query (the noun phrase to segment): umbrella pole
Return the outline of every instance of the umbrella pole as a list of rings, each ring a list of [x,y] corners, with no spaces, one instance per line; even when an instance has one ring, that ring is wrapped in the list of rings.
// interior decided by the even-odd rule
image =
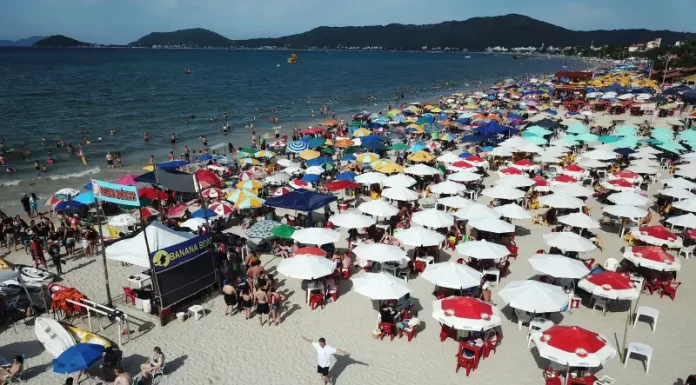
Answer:
[[[570,374],[570,366],[568,363],[567,368],[567,372],[565,378],[565,382],[564,380],[565,385],[567,385],[569,380]]]

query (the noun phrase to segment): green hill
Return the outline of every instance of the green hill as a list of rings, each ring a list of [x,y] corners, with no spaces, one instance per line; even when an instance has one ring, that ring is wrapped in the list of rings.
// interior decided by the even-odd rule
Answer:
[[[92,44],[83,42],[61,35],[54,35],[40,40],[34,43],[33,47],[89,47],[94,45]]]
[[[151,47],[155,45],[170,46],[205,47],[228,47],[232,45],[232,41],[214,32],[200,28],[194,29],[187,29],[170,32],[153,32],[129,44],[130,46],[147,47]]]

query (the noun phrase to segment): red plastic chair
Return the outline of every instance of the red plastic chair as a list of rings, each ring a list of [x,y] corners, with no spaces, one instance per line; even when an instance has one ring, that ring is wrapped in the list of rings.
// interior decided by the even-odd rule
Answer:
[[[451,248],[451,250],[455,250],[457,245],[457,241],[456,240],[454,241],[448,240],[445,248]]]
[[[460,356],[458,356],[457,359],[457,364],[456,371],[454,372],[458,373],[459,369],[463,367],[464,368],[466,368],[466,376],[468,377],[470,374],[475,365],[474,358],[468,358]]]
[[[650,295],[654,295],[655,291],[659,290],[661,285],[659,281],[658,280],[655,280],[651,281],[645,281],[643,285],[643,291],[647,290]]]
[[[511,244],[506,246],[509,251],[511,256],[516,260],[518,256],[518,248],[515,243],[511,241]]]
[[[473,361],[474,359],[474,369],[477,369],[484,350],[485,344],[481,346],[470,345],[465,341],[461,341],[459,345],[458,353],[459,351],[459,356],[463,356],[463,352],[466,351],[473,352],[474,354]]]
[[[135,305],[136,294],[134,290],[132,288],[128,287],[122,287],[124,293],[125,299],[126,304],[130,298],[132,305]]]
[[[390,336],[392,341],[397,335],[397,329],[395,325],[396,324],[390,323],[381,322],[379,325],[380,332],[380,340],[384,340],[383,339],[385,335],[389,335]]]
[[[441,327],[440,338],[441,342],[442,342],[449,337],[453,339],[456,339],[456,330],[451,328],[448,326],[443,324]]]
[[[316,309],[317,306],[321,306],[322,310],[324,308],[325,302],[323,293],[315,293],[310,295],[310,306],[312,310]]]
[[[417,336],[417,326],[410,327],[406,325],[400,330],[399,337],[400,339],[405,334],[406,334],[408,343],[412,341],[411,340]]]
[[[351,269],[342,269],[341,272],[343,276],[344,279],[349,279],[350,275],[351,275],[350,270]]]
[[[661,292],[660,293],[660,298],[662,298],[666,293],[673,301],[676,297],[676,293],[678,288],[681,284],[681,282],[677,282],[671,281],[665,284],[662,288]]]
[[[414,264],[414,269],[419,273],[425,272],[424,271],[426,267],[426,263],[422,261],[415,261]]]
[[[499,342],[497,340],[489,339],[485,341],[484,346],[484,350],[483,355],[484,353],[484,358],[487,358],[490,354],[492,351],[495,355],[497,352],[497,343]]]
[[[330,299],[331,297],[332,302],[336,302],[338,297],[338,294],[337,289],[334,289],[334,290],[327,293],[327,295]]]
[[[560,377],[547,377],[545,383],[545,385],[562,385],[562,382]]]
[[[504,261],[497,265],[500,271],[500,277],[502,278],[507,276],[511,273],[510,272],[509,268],[511,264],[509,260],[505,259]]]

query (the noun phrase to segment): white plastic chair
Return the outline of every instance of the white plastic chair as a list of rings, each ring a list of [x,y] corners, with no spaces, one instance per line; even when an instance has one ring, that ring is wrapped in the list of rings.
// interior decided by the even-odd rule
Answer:
[[[616,271],[616,270],[619,265],[619,261],[614,258],[609,258],[605,261],[604,265],[604,269],[610,271]]]
[[[596,380],[594,385],[611,385],[615,383],[616,381],[617,380],[607,375],[603,375],[602,378]]]
[[[527,338],[528,343],[528,347],[530,347],[532,341],[531,336],[533,332],[543,332],[549,329],[554,326],[554,323],[550,320],[540,317],[536,317],[529,322],[529,332]]]
[[[635,328],[636,324],[641,316],[646,317],[652,318],[652,324],[651,326],[653,334],[655,332],[660,312],[659,310],[651,307],[643,306],[639,306],[636,312],[635,317],[633,328]]]
[[[694,250],[696,247],[696,245],[691,245],[693,246],[683,247],[681,248],[678,253],[679,256],[683,256],[686,260],[687,259],[694,257]]]
[[[638,355],[643,355],[646,359],[646,374],[648,374],[651,360],[654,350],[654,348],[646,344],[635,342],[630,342],[628,346],[624,363],[624,367],[626,367],[628,360],[631,356],[632,353]]]
[[[603,313],[603,315],[606,315],[608,300],[604,298],[593,296],[592,299],[592,313],[594,313],[595,309],[598,307],[602,309]]]
[[[518,329],[521,330],[523,322],[524,323],[529,323],[532,319],[530,314],[527,312],[522,310],[516,309],[515,308],[515,312],[518,322]]]

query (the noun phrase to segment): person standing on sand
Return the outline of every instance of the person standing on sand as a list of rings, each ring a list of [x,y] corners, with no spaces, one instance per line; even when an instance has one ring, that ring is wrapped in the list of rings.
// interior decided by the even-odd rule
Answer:
[[[322,383],[325,385],[331,385],[331,380],[329,376],[329,370],[331,358],[335,354],[347,356],[351,355],[346,351],[335,348],[326,344],[325,338],[319,338],[317,342],[311,340],[302,336],[303,341],[311,344],[315,349],[317,353],[317,371],[321,376]]]

